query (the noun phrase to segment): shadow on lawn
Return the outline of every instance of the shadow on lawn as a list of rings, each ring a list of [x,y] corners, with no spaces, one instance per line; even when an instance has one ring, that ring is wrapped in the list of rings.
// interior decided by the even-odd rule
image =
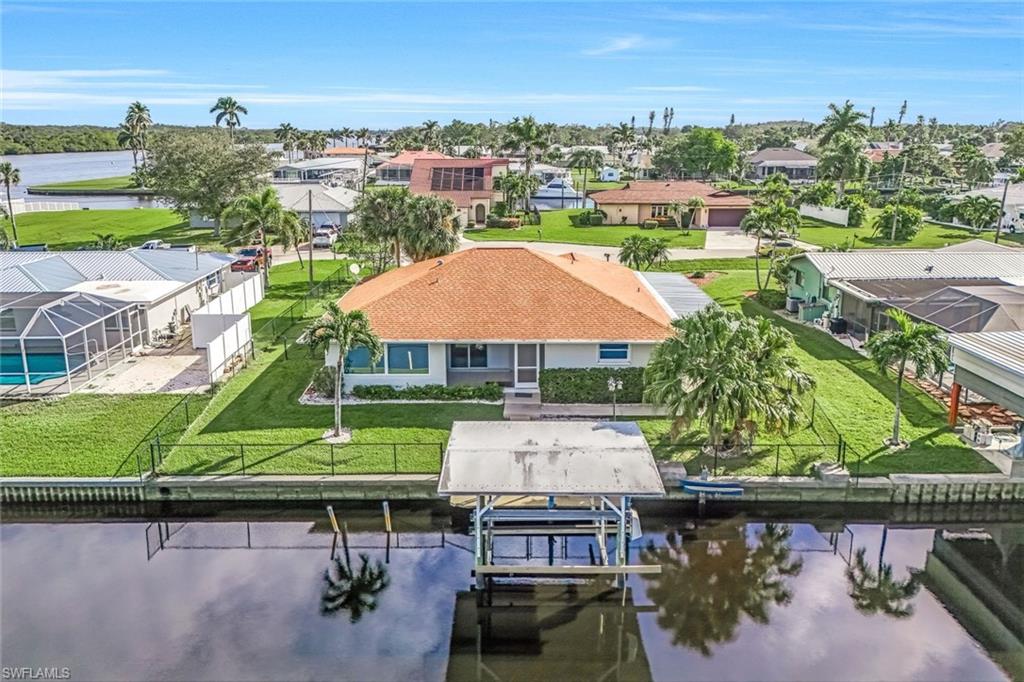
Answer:
[[[950,428],[941,427],[912,440],[907,450],[890,450],[879,443],[876,448],[861,458],[860,466],[848,460],[847,465],[851,472],[862,475],[885,475],[895,473],[996,473],[997,469],[968,446],[958,443],[937,443],[938,438],[951,434]]]

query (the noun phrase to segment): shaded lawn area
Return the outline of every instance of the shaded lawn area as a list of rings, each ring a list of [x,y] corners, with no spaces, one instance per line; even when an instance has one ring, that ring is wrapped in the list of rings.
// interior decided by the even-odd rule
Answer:
[[[73,191],[88,190],[100,190],[104,191],[119,190],[130,190],[135,191],[139,190],[132,181],[131,176],[113,176],[115,177],[96,178],[47,184],[36,185],[28,188],[40,190],[69,190]]]
[[[870,209],[869,215],[862,227],[854,228],[835,225],[809,217],[803,217],[798,238],[802,241],[824,247],[851,243],[854,249],[889,248],[908,248],[933,249],[973,239],[979,239],[990,242],[994,241],[995,231],[975,232],[969,229],[952,227],[926,222],[918,233],[911,241],[894,241],[887,239],[885,235],[874,236],[874,218],[880,209]],[[1003,233],[999,243],[1011,246],[1024,244],[1024,234],[1007,234]]]
[[[250,310],[251,327],[254,333],[269,320],[280,314],[295,302],[301,299],[310,290],[308,259],[301,264],[297,262],[282,263],[271,267],[269,275],[271,285],[267,290],[264,298]],[[336,271],[347,267],[348,261],[340,259],[314,259],[314,282],[319,283]]]
[[[164,473],[183,474],[241,473],[243,452],[247,473],[331,474],[331,446],[319,440],[333,424],[333,405],[308,406],[297,403],[316,369],[322,365],[322,354],[311,357],[305,347],[291,346],[287,360],[279,348],[264,354],[219,391],[206,410],[160,467]],[[343,406],[343,423],[354,431],[351,444],[334,446],[335,473],[426,473],[439,471],[442,452],[454,420],[502,420],[501,405],[463,404],[378,404]]]
[[[746,314],[766,316],[792,333],[795,341],[794,352],[802,368],[813,376],[817,383],[813,396],[848,442],[847,463],[852,472],[857,473],[857,460],[861,459],[861,475],[882,475],[890,473],[994,473],[996,469],[967,446],[946,425],[945,408],[915,386],[904,383],[901,435],[912,444],[906,451],[891,452],[882,446],[883,439],[890,435],[894,408],[895,376],[880,374],[870,359],[843,345],[818,330],[780,317],[748,297],[756,288],[753,271],[730,271],[718,274],[703,288],[726,309],[740,310]],[[782,473],[805,474],[814,461],[835,458],[835,447],[820,447],[834,442],[821,415],[817,414],[817,433],[802,427],[791,435],[761,434],[753,456],[718,462],[719,466],[736,473],[761,474],[774,472],[777,443]],[[699,456],[698,448],[672,445],[667,438],[669,423],[666,419],[651,419],[641,424],[659,458],[677,459],[695,466],[694,473],[710,459]],[[681,437],[680,442],[701,443],[700,433]]]
[[[97,209],[70,211],[36,212],[17,215],[19,241],[24,244],[46,243],[51,250],[68,250],[91,245],[95,242],[98,234],[111,234],[132,246],[138,246],[151,239],[160,239],[173,244],[197,244],[212,250],[225,250],[219,241],[213,239],[211,228],[191,228],[180,216],[169,209],[161,208],[139,208],[135,209]],[[10,237],[10,220],[4,220],[4,225]]]
[[[541,225],[526,225],[518,229],[489,228],[479,231],[464,233],[467,239],[475,241],[513,241],[565,243],[604,246],[619,246],[626,236],[637,235],[667,239],[671,248],[703,248],[706,237],[706,230],[692,230],[688,233],[677,229],[642,229],[636,226],[577,226],[575,222],[582,209],[567,209],[541,212]]]
[[[653,270],[667,272],[678,272],[688,274],[696,272],[710,272],[714,271],[725,272],[755,270],[755,261],[753,257],[747,258],[710,258],[679,260],[671,260],[654,267]],[[767,259],[762,259],[762,267],[767,266]]]
[[[0,408],[0,476],[65,476],[86,477],[137,476],[137,466],[131,451],[138,444],[145,441],[153,426],[184,397],[172,394],[116,395],[76,394],[56,400],[9,403]]]

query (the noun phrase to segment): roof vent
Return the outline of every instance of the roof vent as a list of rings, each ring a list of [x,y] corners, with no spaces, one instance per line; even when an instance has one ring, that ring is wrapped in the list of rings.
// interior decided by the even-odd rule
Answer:
[[[933,265],[929,264],[924,268],[926,272],[930,273],[933,271],[934,267]]]
[[[441,267],[444,263],[443,259],[437,259],[435,265],[435,267]]]

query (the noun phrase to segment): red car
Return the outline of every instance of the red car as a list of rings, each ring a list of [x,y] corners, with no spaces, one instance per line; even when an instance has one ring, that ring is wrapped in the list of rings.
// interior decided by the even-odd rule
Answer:
[[[250,246],[240,249],[237,253],[237,260],[231,264],[230,269],[233,272],[258,272],[264,263],[269,267],[272,259],[272,255],[268,250],[261,246]]]

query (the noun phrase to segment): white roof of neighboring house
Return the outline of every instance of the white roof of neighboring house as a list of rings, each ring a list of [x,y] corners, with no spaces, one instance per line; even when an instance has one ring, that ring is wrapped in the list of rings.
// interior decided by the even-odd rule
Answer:
[[[65,252],[25,251],[5,252],[0,263],[0,292],[65,291],[82,282],[95,280],[114,281],[147,281],[164,280],[181,284],[190,283],[219,271],[236,259],[231,255],[220,253],[198,253],[191,251],[172,249],[140,250],[135,249],[120,251],[69,251]]]
[[[351,212],[359,196],[357,192],[346,188],[340,187],[327,188],[319,184],[274,184],[282,205],[286,208],[302,213],[308,212],[309,208],[310,192],[312,192],[312,205],[314,212]]]
[[[981,252],[985,252],[1004,253],[1009,251],[1013,251],[1014,247],[1004,245],[986,241],[979,239],[971,239],[965,241],[936,249],[937,251],[946,252],[972,252],[976,253]]]
[[[298,170],[327,169],[350,170],[361,170],[363,163],[363,158],[345,157],[323,157],[319,158],[306,160],[283,164],[278,166],[277,170],[287,169]]]
[[[797,168],[804,167],[814,167],[819,163],[817,158],[803,151],[793,148],[766,148],[751,154],[748,158],[748,162],[755,166],[762,165],[784,166]]]
[[[1024,273],[1024,250],[1015,249],[1004,252],[974,252],[915,250],[832,252],[809,252],[795,256],[794,260],[805,258],[829,280],[878,279],[922,279],[945,278],[974,279],[1014,277]]]
[[[969,191],[954,197],[954,200],[963,198],[969,196],[985,196],[1001,202],[1004,189],[1002,185],[997,186],[985,187]],[[1007,206],[1015,206],[1024,205],[1024,184],[1011,184],[1007,190]]]
[[[968,353],[1019,376],[1024,377],[1024,331],[1007,331],[1005,332],[984,332],[960,334],[953,334],[948,337],[948,341],[954,349]]]
[[[111,281],[106,280],[93,280],[77,283],[66,290],[100,295],[108,298],[122,301],[146,303],[158,301],[172,294],[180,288],[180,283],[166,280]]]
[[[713,302],[713,299],[688,278],[677,273],[663,272],[637,272],[636,274],[654,291],[670,312],[673,318],[679,318],[702,310]]]

